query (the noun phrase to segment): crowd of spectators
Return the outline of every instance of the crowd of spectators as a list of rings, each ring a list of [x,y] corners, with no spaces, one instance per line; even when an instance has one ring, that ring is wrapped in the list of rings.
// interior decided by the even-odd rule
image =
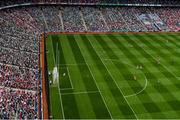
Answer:
[[[119,8],[103,8],[105,9],[101,9],[103,16],[108,26],[110,31],[129,31],[129,27],[128,29],[127,25],[120,12],[118,9]]]
[[[82,8],[78,7],[80,8],[78,9],[74,7],[64,7],[66,8],[61,8],[62,12],[62,18],[64,26],[64,31],[69,32],[81,32],[86,31],[86,29],[84,25],[83,24],[84,20],[83,22],[82,16],[82,12],[79,10]]]
[[[39,72],[37,70],[28,68],[24,68],[19,66],[16,66],[5,64],[0,63],[0,86],[10,87],[13,88],[17,88],[31,90],[36,90],[37,88],[37,84],[39,77]]]
[[[62,31],[62,27],[61,22],[59,16],[59,8],[57,7],[46,7],[42,9],[42,17],[44,17],[44,21],[46,28],[47,26],[47,31],[50,32]]]
[[[152,13],[156,13],[162,20],[165,24],[166,22],[167,27],[171,30],[169,31],[180,31],[180,9],[178,8],[170,9],[172,8],[166,8],[166,10],[160,9],[151,9]]]
[[[129,29],[129,31],[137,31],[135,32],[140,31],[147,31],[147,29],[144,25],[138,18],[136,13],[135,8],[127,8],[127,7],[123,9],[119,8],[118,9],[123,17],[124,21],[126,22],[127,26]]]
[[[0,47],[0,54],[1,52],[0,58],[0,62],[2,63],[14,65],[28,68],[37,69],[38,69],[38,54],[37,54],[30,52],[26,52],[13,49],[9,48]]]
[[[41,31],[37,21],[30,14],[25,8],[13,8],[11,9],[1,10],[0,13],[1,18],[0,19],[0,119],[34,119],[38,118],[38,103],[38,91],[37,90],[39,86],[39,69],[38,65],[39,63],[38,59],[39,51],[39,40],[36,38]]]
[[[37,112],[37,92],[39,80],[39,53],[40,55],[39,46],[39,35],[45,31],[48,32],[106,32],[110,31],[119,32],[119,31],[124,32],[131,31],[129,32],[148,31],[180,31],[180,8],[175,8],[135,7],[102,7],[92,6],[94,7],[86,6],[28,6],[30,7],[11,8],[0,11],[0,80],[0,119],[33,119],[37,118],[38,113]],[[87,0],[81,0],[84,2]],[[95,1],[99,3],[99,0]]]
[[[35,92],[30,92],[21,90],[17,90],[9,88],[2,88],[1,86],[0,91],[0,119],[36,119],[38,118],[37,113],[37,96]]]
[[[82,8],[82,12],[83,16],[82,20],[83,18],[87,27],[87,31],[92,31],[99,32],[108,31],[108,26],[107,26],[101,13],[99,8],[89,7],[84,7],[86,8]]]

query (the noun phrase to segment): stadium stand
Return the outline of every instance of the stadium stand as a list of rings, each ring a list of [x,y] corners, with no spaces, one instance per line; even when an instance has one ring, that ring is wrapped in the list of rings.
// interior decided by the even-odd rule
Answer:
[[[120,32],[157,31],[180,31],[180,8],[147,7],[122,7],[86,6],[30,6],[24,7],[7,8],[3,10],[0,10],[0,77],[0,119],[34,119],[38,118],[38,98],[37,100],[38,94],[37,89],[39,86],[39,56],[40,52],[39,49],[40,35],[44,30],[47,32],[109,32],[107,31],[116,32],[122,31]],[[137,4],[135,3],[144,4],[159,4],[176,5],[180,4],[179,0],[117,0],[117,2],[113,2],[113,0],[68,0],[19,0],[16,1],[12,0],[0,2],[1,6],[5,6],[17,4],[30,3],[89,3],[98,4],[103,3],[126,4],[130,3]]]

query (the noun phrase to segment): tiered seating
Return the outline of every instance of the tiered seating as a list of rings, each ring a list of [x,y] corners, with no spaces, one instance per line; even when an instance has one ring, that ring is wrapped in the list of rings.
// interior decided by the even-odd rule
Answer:
[[[108,31],[108,29],[106,25],[105,24],[105,23],[102,18],[101,13],[100,15],[99,10],[98,8],[90,7],[86,7],[82,9],[82,11],[84,18],[88,31],[96,31],[94,32]]]
[[[85,27],[83,26],[83,22],[81,18],[82,18],[80,14],[80,9],[79,11],[80,7],[79,9],[74,7],[66,7],[63,9],[62,7],[62,17],[64,25],[64,31],[69,32],[76,32],[85,31]]]
[[[105,8],[101,10],[103,15],[105,19],[107,24],[108,24],[110,31],[118,31],[116,32],[121,31],[129,31],[129,28],[128,28],[126,23],[118,9],[119,8]]]
[[[33,119],[37,118],[38,113],[37,112],[38,106],[37,108],[38,99],[37,91],[39,80],[39,53],[40,55],[39,46],[39,37],[41,33],[45,31],[48,32],[89,32],[126,31],[136,31],[134,32],[143,31],[180,31],[180,8],[156,8],[152,7],[148,8],[130,7],[94,7],[80,6],[76,7],[62,6],[47,6],[33,7],[29,6],[29,7],[14,8],[10,8],[5,10],[0,10],[0,80],[0,119]],[[108,2],[106,1],[95,0],[90,0],[88,3],[97,3]],[[86,3],[87,4],[87,0],[81,0],[82,3]],[[18,3],[24,3],[24,0],[19,0]],[[55,1],[58,2],[66,2],[65,0]],[[14,4],[10,0],[7,4]],[[47,2],[51,2],[54,0],[49,0]],[[138,1],[143,3],[144,0]],[[148,21],[150,23],[147,26]]]

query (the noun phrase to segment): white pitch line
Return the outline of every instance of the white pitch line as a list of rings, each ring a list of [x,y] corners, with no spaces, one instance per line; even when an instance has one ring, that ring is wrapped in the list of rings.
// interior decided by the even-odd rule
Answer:
[[[110,61],[120,62],[120,61],[119,59],[105,59],[103,60]],[[123,61],[121,61],[122,63],[126,64],[132,67],[136,67],[132,65]]]
[[[60,101],[62,113],[62,117],[64,117],[61,119],[65,119],[65,116],[63,106],[61,96],[62,98],[60,90],[60,88],[59,84],[60,86],[59,81],[58,79],[58,89]],[[52,41],[53,43],[52,38],[51,40],[52,47],[51,47],[53,51],[53,55],[54,63],[55,65],[55,59],[54,52],[53,45]],[[57,47],[55,48],[57,49]],[[56,54],[58,54],[57,52]],[[58,50],[56,50],[56,51],[57,51]],[[59,68],[58,69],[59,71]],[[52,106],[52,105],[51,104],[51,106]],[[52,109],[51,108],[51,110],[52,110]]]
[[[106,65],[104,63],[102,59],[96,51],[93,45],[89,39],[88,39],[91,45],[100,59],[104,65],[108,72],[111,77],[115,83],[119,90],[123,96],[123,97],[132,111],[134,114],[136,118],[137,120],[138,118],[135,112],[131,106],[126,98],[123,93],[116,81],[109,70],[108,69]]]
[[[93,77],[93,79],[97,87],[100,94],[101,95],[102,99],[108,111],[109,114],[112,120],[113,118],[112,115],[108,107],[104,97],[101,92],[99,86],[88,64],[87,64],[86,60],[83,55],[83,58],[84,58],[86,64],[90,72],[91,76]],[[79,43],[76,41],[78,46],[80,50],[80,51],[82,51],[81,47],[79,47]],[[81,52],[82,53],[82,52]]]
[[[176,78],[179,80],[180,80],[180,77],[176,76],[174,73],[169,70],[169,68],[168,68],[163,64],[161,65],[168,71]]]
[[[99,91],[81,91],[83,92],[79,92],[67,93],[63,93],[60,95],[75,95],[78,94],[76,95],[83,94],[96,93],[97,93],[101,92]]]
[[[69,64],[60,64],[60,66],[72,66],[83,65],[87,65],[85,63],[81,63],[75,64],[77,63],[73,63]]]
[[[68,67],[62,67],[59,69],[66,69],[68,73],[70,84],[71,82],[71,87],[69,88],[60,88],[60,90],[70,90],[74,89],[71,79],[70,73]],[[59,64],[59,66],[60,66],[60,65]]]
[[[143,74],[145,78],[145,84],[142,90],[140,90],[140,91],[133,94],[127,95],[124,96],[126,97],[132,97],[137,95],[143,92],[146,88],[148,83],[147,78],[144,74]],[[119,60],[117,59],[103,59],[105,60],[112,61],[110,62],[114,61],[119,62]],[[130,66],[134,68],[135,66],[129,64],[121,61],[121,62]]]
[[[72,89],[74,89],[74,88],[71,77],[70,72],[68,67],[67,66],[67,70],[69,78],[71,85]]]
[[[51,46],[52,49],[54,62],[55,63],[54,53],[52,41],[51,39],[51,44],[52,48]],[[52,113],[53,112],[52,105],[51,103],[50,105]],[[50,96],[50,100],[52,103],[52,98]],[[48,84],[49,84],[49,83],[48,82]]]
[[[87,65],[92,76],[94,80],[100,94],[105,105],[111,118],[112,119],[113,119],[112,115],[108,107],[104,97],[101,92],[96,80],[88,64]]]
[[[60,90],[73,90],[73,88],[60,88]]]
[[[177,76],[173,73],[163,64],[162,65],[162,61],[160,64],[169,72],[176,78],[179,80],[180,80],[178,77],[179,76]],[[140,47],[148,54],[155,60],[157,59],[149,53],[142,47],[137,44],[139,47]],[[136,41],[136,43],[137,43],[137,42]]]
[[[126,97],[126,98],[134,96],[136,96],[144,91],[147,87],[148,81],[145,75],[145,85],[143,89],[138,92],[134,94],[124,96]]]
[[[85,63],[72,63],[70,64],[60,64],[60,66],[78,66],[82,65],[82,66],[87,64]],[[88,65],[96,65],[92,63],[90,64]]]
[[[86,63],[73,63],[71,64],[62,64],[58,65],[63,67],[66,66],[81,66],[86,65]],[[88,63],[88,65],[92,66],[96,64],[90,63]]]

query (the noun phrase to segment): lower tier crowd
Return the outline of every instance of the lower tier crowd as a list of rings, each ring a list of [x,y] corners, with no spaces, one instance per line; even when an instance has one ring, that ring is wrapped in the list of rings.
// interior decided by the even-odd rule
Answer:
[[[39,50],[40,36],[44,31],[47,32],[130,32],[163,31],[180,31],[180,9],[178,8],[145,7],[88,7],[77,6],[75,7],[70,6],[31,6],[27,7],[13,8],[5,9],[0,11],[0,80],[0,119],[36,119],[38,116],[38,98],[38,88],[42,85],[39,85],[41,79],[39,71],[40,71],[39,62],[39,54],[41,54]]]

